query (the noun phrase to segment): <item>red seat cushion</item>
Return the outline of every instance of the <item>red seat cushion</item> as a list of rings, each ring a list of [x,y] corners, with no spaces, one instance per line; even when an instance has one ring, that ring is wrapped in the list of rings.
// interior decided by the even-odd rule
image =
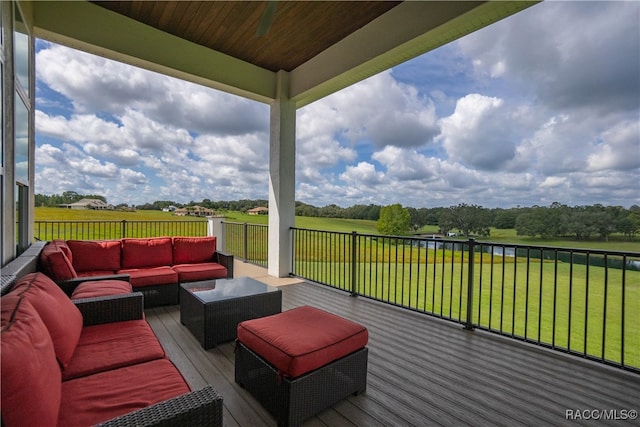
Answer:
[[[62,378],[64,381],[82,376],[162,358],[166,355],[164,351],[148,323],[143,319],[90,326],[84,328],[74,355],[70,362],[63,372]]]
[[[127,294],[132,292],[132,287],[129,282],[122,280],[100,280],[96,281],[90,281],[84,282],[78,285],[72,294],[72,299],[77,299],[99,297],[103,296]]]
[[[11,292],[25,297],[35,308],[50,334],[58,361],[64,367],[68,364],[74,352],[79,340],[83,325],[83,319],[82,314],[60,287],[44,274],[40,273],[30,273],[21,278],[13,288]]]
[[[158,285],[173,284],[178,283],[178,275],[170,266],[164,266],[162,267],[155,267],[135,269],[127,269],[119,270],[117,274],[128,274],[130,277],[130,283],[135,288]]]
[[[83,278],[93,277],[100,276],[109,276],[115,274],[116,274],[117,270],[93,270],[95,271],[79,272],[78,273],[78,277]]]
[[[173,237],[173,264],[178,264],[201,263],[213,261],[213,256],[216,250],[216,237]]]
[[[94,241],[74,240],[68,240],[67,244],[73,255],[72,263],[74,268],[77,273],[98,271],[114,271],[120,268],[121,256],[121,244],[119,240]]]
[[[90,426],[110,419],[186,393],[191,390],[174,365],[167,359],[160,359],[62,382],[62,400],[58,422],[59,426]]]
[[[220,264],[210,262],[208,263],[182,264],[173,266],[173,270],[178,274],[178,280],[181,282],[197,281],[221,278],[227,277],[227,269]]]
[[[270,316],[241,322],[237,330],[238,340],[272,365],[282,374],[288,377],[296,377],[316,369],[364,347],[368,341],[368,331],[364,326],[319,309],[308,306],[304,306]]]
[[[2,410],[2,424],[7,426],[20,425],[30,426],[45,425],[51,426],[56,425],[61,399],[61,374],[49,332],[35,309],[26,298],[10,293],[2,298],[1,310],[0,355],[0,406]]]
[[[148,267],[169,266],[173,263],[172,244],[172,240],[170,237],[146,238],[122,239],[122,269],[135,269]]]

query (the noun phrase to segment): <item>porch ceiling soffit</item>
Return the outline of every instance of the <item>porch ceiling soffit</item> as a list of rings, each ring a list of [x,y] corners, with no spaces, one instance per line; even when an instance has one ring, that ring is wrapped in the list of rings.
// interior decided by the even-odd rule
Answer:
[[[271,103],[276,97],[276,72],[250,62],[168,33],[86,1],[36,1],[31,3],[34,36],[95,54],[262,102]],[[535,1],[443,2],[406,1],[392,8],[291,70],[289,93],[297,108],[301,107],[463,36],[535,4]]]

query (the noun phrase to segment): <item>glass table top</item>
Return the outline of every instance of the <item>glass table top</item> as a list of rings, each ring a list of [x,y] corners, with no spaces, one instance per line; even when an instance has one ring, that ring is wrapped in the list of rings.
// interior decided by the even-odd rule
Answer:
[[[180,284],[180,287],[194,294],[194,296],[204,303],[219,301],[229,299],[280,291],[278,288],[270,286],[249,277],[241,277],[237,278],[209,280],[185,283]]]

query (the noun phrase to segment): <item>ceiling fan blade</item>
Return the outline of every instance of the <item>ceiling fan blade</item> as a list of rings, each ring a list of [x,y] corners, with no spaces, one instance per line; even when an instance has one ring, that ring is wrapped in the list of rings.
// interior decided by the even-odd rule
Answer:
[[[269,31],[274,19],[277,6],[277,0],[269,0],[261,18],[259,24],[256,34],[258,36],[262,36],[266,35]]]

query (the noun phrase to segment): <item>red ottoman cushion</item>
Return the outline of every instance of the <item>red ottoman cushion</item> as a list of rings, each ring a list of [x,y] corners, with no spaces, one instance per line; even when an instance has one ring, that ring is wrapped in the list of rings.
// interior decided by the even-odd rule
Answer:
[[[166,355],[164,351],[149,325],[145,320],[131,320],[84,327],[78,345],[69,365],[64,369],[62,376],[63,381],[96,373],[162,358]]]
[[[219,263],[197,263],[195,264],[182,264],[173,266],[173,270],[177,272],[179,281],[184,282],[199,281],[212,279],[225,278],[227,277],[227,269]]]
[[[91,426],[110,419],[151,405],[189,392],[190,388],[173,364],[167,359],[159,359],[153,361],[99,373],[71,380],[62,383],[62,400],[57,426]]]
[[[364,347],[368,341],[368,330],[363,326],[338,316],[310,306],[303,306],[271,316],[241,322],[237,329],[238,340],[276,368],[282,375],[293,378],[314,370]]]
[[[77,299],[99,297],[113,295],[118,295],[127,294],[132,292],[132,287],[129,282],[121,280],[101,280],[97,281],[89,281],[79,284],[72,294],[72,299]]]

